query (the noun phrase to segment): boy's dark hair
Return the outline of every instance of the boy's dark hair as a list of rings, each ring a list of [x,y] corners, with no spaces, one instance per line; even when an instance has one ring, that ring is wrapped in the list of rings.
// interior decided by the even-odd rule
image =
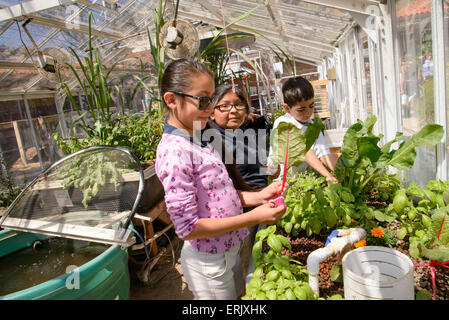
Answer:
[[[228,83],[218,86],[215,90],[213,100],[213,107],[215,107],[219,101],[223,98],[224,95],[231,91],[232,91],[232,84],[226,84]],[[246,108],[246,112],[249,113],[249,107],[245,97],[242,90],[234,85],[234,92],[241,101],[245,104]]]
[[[300,76],[288,79],[283,85],[282,88],[284,103],[291,107],[299,103],[300,102],[308,100],[314,97],[314,91],[313,87],[310,82],[306,79]]]
[[[167,92],[171,91],[184,92],[190,89],[192,84],[192,76],[199,74],[206,74],[210,76],[214,79],[214,74],[203,64],[196,61],[191,60],[187,59],[180,59],[171,62],[165,69],[161,82],[161,98]],[[166,107],[165,101],[162,99],[165,107]]]

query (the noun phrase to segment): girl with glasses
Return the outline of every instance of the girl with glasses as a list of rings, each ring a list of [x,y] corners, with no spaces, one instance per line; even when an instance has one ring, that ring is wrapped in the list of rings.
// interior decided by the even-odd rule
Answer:
[[[209,142],[196,143],[193,138],[195,126],[202,130],[207,128],[207,123],[212,111],[212,105],[204,102],[214,94],[214,76],[204,65],[190,60],[181,59],[170,63],[165,69],[161,86],[161,93],[167,112],[167,120],[162,137],[158,146],[155,165],[156,173],[164,188],[166,206],[178,236],[184,240],[181,256],[181,267],[189,288],[197,299],[236,299],[242,292],[243,279],[234,279],[241,274],[239,256],[239,251],[242,241],[248,236],[248,227],[257,224],[273,224],[282,217],[286,209],[284,206],[276,207],[268,201],[280,195],[281,183],[274,183],[258,192],[238,191],[238,176],[224,164],[221,157]],[[255,207],[252,211],[243,213],[243,206]]]

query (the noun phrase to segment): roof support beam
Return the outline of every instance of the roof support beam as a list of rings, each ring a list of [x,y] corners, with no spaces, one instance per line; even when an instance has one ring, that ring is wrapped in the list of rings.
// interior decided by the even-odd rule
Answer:
[[[263,2],[267,11],[271,21],[274,27],[277,31],[282,41],[283,45],[286,49],[288,54],[292,57],[295,55],[291,53],[291,52],[288,45],[288,38],[285,34],[282,24],[282,21],[276,17],[268,1],[267,0],[263,0]]]
[[[39,16],[28,15],[27,17],[32,19],[32,23],[34,23],[42,25],[56,28],[64,30],[69,30],[75,32],[89,34],[89,27],[82,25],[80,25],[75,28],[72,27],[72,25],[68,25],[65,21],[61,21],[59,20],[46,18]],[[118,39],[122,37],[119,35],[101,31],[94,29],[91,30],[92,35],[98,36],[103,38]]]
[[[95,3],[93,3],[87,0],[78,0],[78,2],[89,7],[95,8],[95,9],[99,10],[104,11],[113,15],[119,15],[119,12],[117,11],[106,7]]]
[[[1,35],[15,22],[11,20],[2,27],[0,29],[0,35]]]
[[[370,10],[371,5],[377,6],[379,3],[378,1],[370,0],[302,0],[305,2],[319,5],[338,9],[350,12],[354,12],[362,14],[371,15]]]
[[[73,4],[77,2],[76,0],[32,0],[1,9],[0,10],[0,23],[6,21],[15,19],[24,16],[37,13],[41,11],[52,9],[58,7],[62,5],[68,5]]]
[[[228,11],[227,13],[226,11],[222,13],[217,9],[207,0],[197,0],[198,3],[204,8],[221,21],[225,20],[224,21],[226,25],[229,23],[228,19],[225,18],[227,17],[231,17],[231,16]]]
[[[301,38],[294,36],[288,36],[289,41],[297,42],[297,45],[306,47],[309,49],[321,52],[334,53],[334,47],[328,44],[309,40]],[[252,29],[268,37],[279,38],[278,33],[264,29],[259,28],[242,24],[242,20],[240,22],[233,25],[233,29],[250,32],[248,29]],[[179,11],[177,16],[179,16],[199,21],[202,21],[218,27],[222,27],[222,22],[218,21],[214,19],[185,12]]]
[[[320,20],[321,18],[321,23],[329,23],[329,22],[346,24],[349,20],[349,19],[327,12],[317,12],[298,5],[299,0],[285,0],[280,4],[276,4],[272,3],[272,7],[280,6],[284,10],[290,10],[295,11],[295,14],[301,14],[303,18],[310,19],[316,19]],[[251,4],[253,0],[233,0],[237,3],[243,5],[247,5]]]

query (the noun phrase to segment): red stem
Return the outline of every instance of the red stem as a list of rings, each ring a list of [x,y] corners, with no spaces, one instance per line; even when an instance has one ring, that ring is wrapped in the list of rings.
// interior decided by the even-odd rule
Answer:
[[[445,212],[445,216],[444,216],[439,232],[437,240],[438,239],[439,240],[440,238],[440,234],[441,236],[442,231],[446,216],[447,212]]]
[[[282,184],[281,195],[282,195],[284,190],[286,178],[287,167],[288,153],[289,147],[288,149],[289,141],[289,131],[287,133],[287,137],[286,152],[284,165],[283,180]]]

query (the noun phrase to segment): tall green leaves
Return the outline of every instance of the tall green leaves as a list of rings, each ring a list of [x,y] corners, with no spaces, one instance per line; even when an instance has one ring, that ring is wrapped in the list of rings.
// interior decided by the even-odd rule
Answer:
[[[87,110],[83,111],[79,106],[67,84],[63,85],[69,100],[78,114],[78,119],[72,124],[81,128],[86,134],[88,138],[71,137],[64,139],[59,134],[55,134],[55,143],[63,153],[68,154],[92,145],[115,145],[127,147],[137,155],[141,161],[154,159],[156,145],[162,134],[163,119],[151,109],[146,116],[125,115],[125,93],[126,89],[124,84],[125,74],[121,78],[121,87],[111,84],[110,77],[118,62],[107,68],[103,63],[99,49],[92,46],[91,21],[93,16],[89,15],[89,34],[88,45],[89,51],[86,57],[82,58],[71,47],[70,49],[77,63],[78,67],[68,64],[87,102]],[[146,86],[144,82],[148,77],[133,76],[137,83],[130,91],[129,108],[131,109],[133,101],[141,87]],[[112,93],[117,93],[120,106],[116,109],[122,111],[117,113],[112,107]],[[141,71],[144,72],[144,67],[141,62]]]
[[[309,124],[304,134],[302,132],[297,126],[291,123],[283,122],[279,123],[278,127],[272,131],[270,138],[270,144],[273,152],[271,156],[271,161],[278,164],[285,163],[285,157],[288,145],[288,157],[286,165],[286,171],[293,166],[300,166],[305,160],[305,155],[318,137],[323,127],[322,121],[320,119],[316,118],[313,123]]]
[[[444,134],[444,130],[442,126],[435,124],[428,124],[417,133],[408,140],[402,143],[397,151],[393,153],[389,161],[388,160],[388,165],[391,165],[399,169],[406,170],[410,169],[413,165],[414,161],[416,157],[416,152],[414,148],[424,146],[433,146],[437,144],[442,138]]]
[[[154,10],[153,14],[154,18],[153,21],[155,25],[155,38],[153,39],[150,32],[149,28],[147,28],[147,34],[150,46],[150,51],[153,58],[153,63],[156,73],[158,87],[156,100],[159,102],[159,112],[161,116],[163,114],[162,109],[162,100],[160,95],[161,89],[161,84],[165,66],[165,48],[161,45],[159,37],[160,31],[164,24],[164,20],[162,8],[162,0],[159,0],[157,10]],[[145,86],[148,92],[152,93],[152,91]]]
[[[111,97],[112,87],[108,85],[109,76],[114,69],[117,63],[113,64],[109,69],[103,65],[100,53],[97,48],[93,48],[92,44],[91,23],[92,16],[90,13],[89,18],[89,38],[88,42],[89,54],[83,61],[73,48],[69,48],[78,63],[81,73],[81,77],[73,65],[67,64],[74,75],[86,99],[88,107],[87,111],[82,113],[70,90],[69,86],[65,83],[63,84],[68,98],[72,104],[79,116],[76,122],[80,121],[79,126],[85,131],[88,136],[96,135],[98,130],[93,127],[88,125],[85,118],[89,114],[97,128],[100,124],[113,123],[113,113],[111,110]]]

